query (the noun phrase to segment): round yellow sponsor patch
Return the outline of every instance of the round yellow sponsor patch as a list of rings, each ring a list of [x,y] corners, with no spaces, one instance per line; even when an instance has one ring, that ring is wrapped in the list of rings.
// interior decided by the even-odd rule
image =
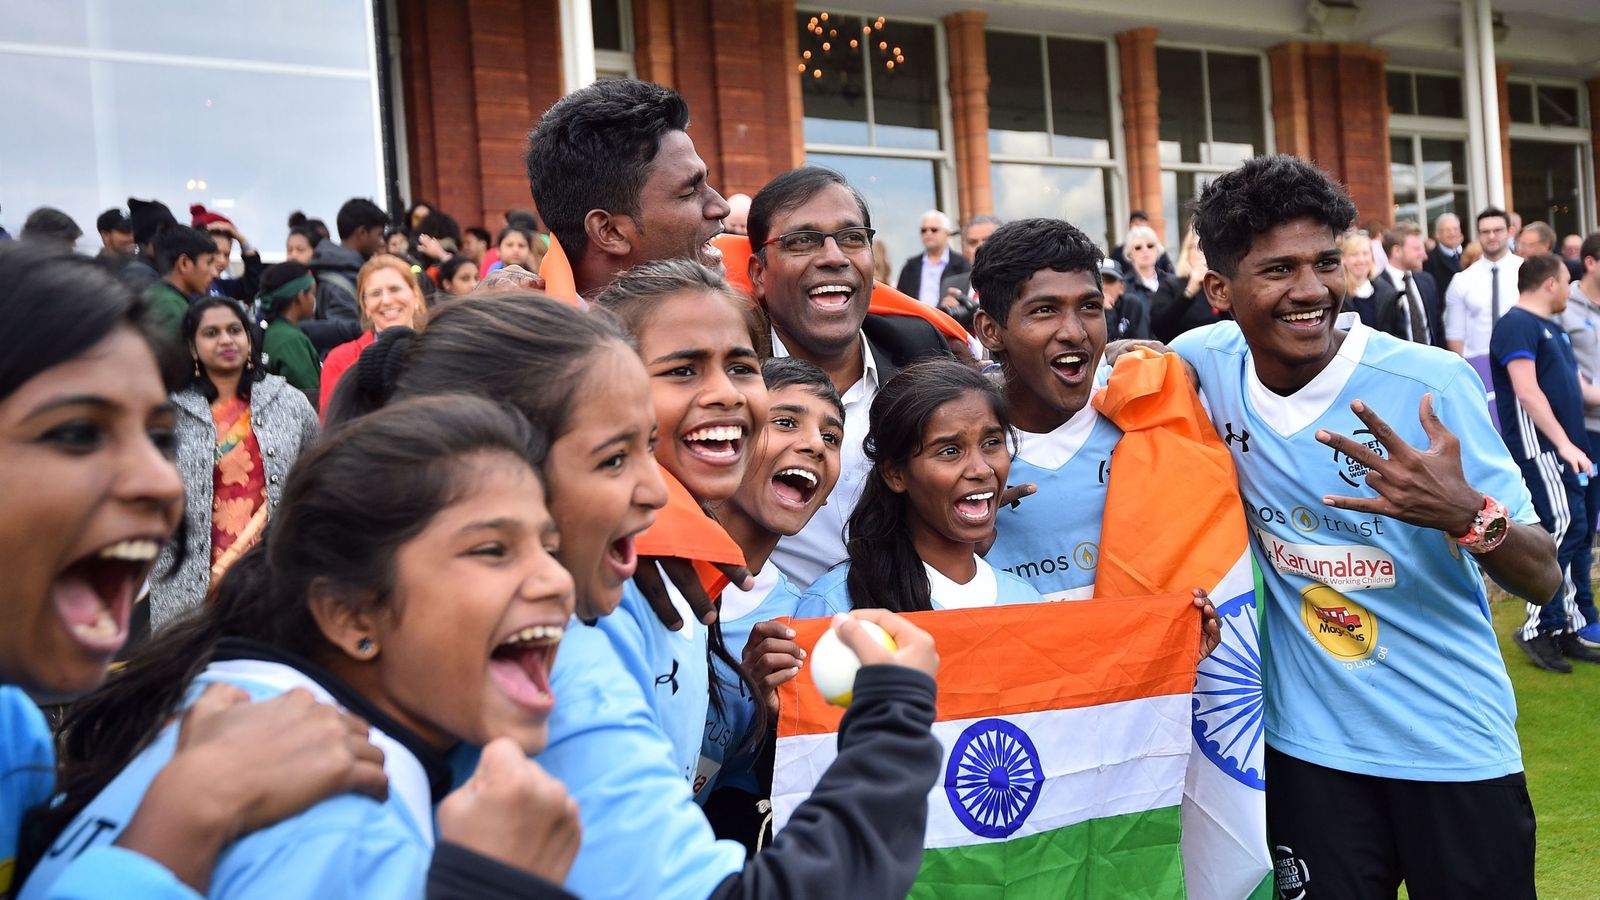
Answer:
[[[1335,589],[1322,584],[1313,584],[1302,590],[1302,621],[1313,638],[1330,654],[1341,660],[1360,660],[1370,655],[1377,646],[1379,625],[1378,620],[1370,611]]]

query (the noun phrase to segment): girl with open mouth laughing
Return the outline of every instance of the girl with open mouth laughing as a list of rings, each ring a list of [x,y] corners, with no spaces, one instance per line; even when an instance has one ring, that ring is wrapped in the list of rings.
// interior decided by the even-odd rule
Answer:
[[[65,701],[96,687],[127,638],[136,593],[182,516],[182,485],[173,461],[173,414],[156,356],[144,331],[145,308],[127,288],[91,261],[18,242],[0,246],[0,393],[0,570],[7,572],[0,589],[0,775],[0,896],[20,884],[15,858],[24,814],[46,802],[53,788],[54,742],[43,716],[29,697]],[[303,693],[253,705],[236,689],[220,687],[203,693],[176,726],[183,745],[145,791],[129,829],[115,847],[99,847],[61,860],[79,896],[192,897],[205,887],[221,844],[337,793],[356,789],[379,796],[386,788],[378,752],[365,739],[366,724],[328,708],[317,709]]]
[[[866,450],[873,464],[863,495],[848,523],[847,559],[813,583],[801,599],[796,617],[824,616],[856,608],[879,607],[901,612],[1042,602],[1042,596],[1022,579],[989,566],[977,553],[992,540],[998,503],[1010,468],[1010,427],[999,386],[970,368],[949,360],[932,360],[907,367],[886,384],[872,406]]]
[[[383,753],[390,789],[385,802],[352,795],[332,797],[274,827],[233,841],[218,861],[208,896],[420,897],[426,888],[435,842],[454,842],[456,854],[476,852],[521,873],[560,881],[578,847],[576,808],[554,782],[525,757],[542,749],[552,708],[550,670],[572,609],[572,579],[552,556],[559,539],[535,465],[547,450],[544,434],[515,413],[476,397],[438,397],[397,404],[342,430],[296,467],[266,541],[246,553],[222,579],[216,601],[144,647],[105,687],[81,701],[68,716],[62,792],[39,826],[56,837],[20,896],[47,898],[64,865],[86,846],[109,844],[120,836],[152,775],[173,753],[180,736],[168,719],[211,683],[229,684],[263,700],[297,688],[363,715]],[[447,797],[452,775],[444,754],[461,742],[487,746],[473,780]]]
[[[445,392],[478,394],[512,405],[554,437],[544,466],[552,513],[563,535],[557,557],[575,580],[577,614],[563,638],[551,685],[561,699],[550,720],[549,745],[535,760],[578,800],[584,837],[565,886],[583,898],[669,898],[822,896],[844,882],[861,898],[904,897],[917,871],[927,792],[938,775],[939,749],[931,734],[936,656],[926,633],[885,613],[875,620],[894,635],[902,650],[892,656],[866,639],[859,628],[840,630],[866,656],[837,760],[790,828],[796,836],[748,860],[742,844],[717,840],[690,790],[650,691],[623,659],[641,650],[615,641],[627,632],[582,625],[634,615],[616,611],[638,561],[636,540],[668,501],[662,474],[650,452],[658,437],[650,377],[613,316],[579,310],[537,293],[515,290],[474,295],[441,307],[425,332],[386,337],[369,350],[328,416],[336,432],[367,410],[406,398]],[[456,751],[456,772],[469,768],[469,753]],[[708,701],[701,696],[696,741]],[[687,673],[679,663],[679,691]]]

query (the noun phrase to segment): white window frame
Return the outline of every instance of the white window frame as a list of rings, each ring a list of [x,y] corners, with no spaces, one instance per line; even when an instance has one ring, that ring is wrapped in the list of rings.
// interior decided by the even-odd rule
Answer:
[[[1426,229],[1426,202],[1427,194],[1422,170],[1420,142],[1425,139],[1459,140],[1466,143],[1468,156],[1467,161],[1466,182],[1453,182],[1448,191],[1460,189],[1467,193],[1469,209],[1456,212],[1464,223],[1470,223],[1475,211],[1487,204],[1480,191],[1473,183],[1473,142],[1464,107],[1463,118],[1454,118],[1393,113],[1389,117],[1389,138],[1407,138],[1412,144],[1416,182],[1412,187],[1425,221],[1417,223]],[[1420,75],[1455,78],[1463,90],[1463,108],[1466,102],[1464,73],[1447,69],[1406,66],[1391,66],[1385,68],[1385,76],[1396,74],[1410,76]],[[1395,185],[1391,182],[1391,209],[1395,198]],[[1413,108],[1415,108],[1415,84],[1412,80]]]
[[[1126,221],[1128,207],[1125,135],[1121,107],[1120,59],[1115,40],[1099,36],[1005,28],[985,28],[985,35],[991,32],[1024,35],[1038,38],[1044,77],[1044,96],[1047,146],[1053,151],[1048,155],[990,153],[990,164],[1016,164],[1080,168],[1097,168],[1103,170],[1110,181],[1112,207],[1106,210],[1108,231],[1117,232],[1116,223]],[[1110,115],[1110,159],[1054,155],[1054,112],[1049,73],[1048,38],[1053,38],[1101,44],[1106,47],[1107,86]],[[988,142],[988,127],[983,138]]]
[[[953,121],[949,93],[949,76],[947,40],[943,23],[936,19],[905,16],[895,16],[894,21],[918,25],[931,25],[934,29],[937,95],[939,102],[938,126],[940,149],[924,149],[879,147],[872,144],[863,145],[804,142],[804,153],[904,159],[927,160],[937,164],[937,208],[945,212],[955,222],[963,221],[964,216],[959,208],[954,155]],[[875,117],[872,67],[868,54],[863,54],[867,89],[865,93],[868,141],[875,141]],[[818,15],[826,11],[829,15],[856,16],[870,21],[876,18],[876,14],[850,8],[796,7],[795,15]],[[792,56],[786,65],[793,66]],[[799,52],[796,45],[790,52]]]
[[[596,76],[601,78],[632,79],[636,78],[636,61],[634,53],[636,45],[632,16],[632,3],[627,0],[594,0],[594,2],[615,3],[618,11],[618,17],[623,49],[619,51],[594,48]]]

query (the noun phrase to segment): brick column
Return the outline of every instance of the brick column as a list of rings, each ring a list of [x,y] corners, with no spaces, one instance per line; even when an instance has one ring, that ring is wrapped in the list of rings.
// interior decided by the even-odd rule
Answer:
[[[670,87],[674,87],[675,49],[673,43],[671,0],[632,0],[632,20],[635,48],[634,55],[636,72],[639,79]]]
[[[1355,201],[1361,221],[1391,221],[1393,208],[1385,70],[1386,54],[1374,48],[1352,44],[1293,42],[1274,47],[1268,52],[1274,94],[1273,109],[1278,149],[1315,163],[1344,184]]]
[[[1272,93],[1272,111],[1277,151],[1306,159],[1311,159],[1311,151],[1305,65],[1305,43],[1291,42],[1273,47],[1268,52]]]
[[[1145,210],[1157,234],[1163,234],[1165,228],[1161,187],[1159,148],[1159,101],[1154,44],[1158,31],[1147,26],[1117,34],[1120,61],[1122,113],[1127,160],[1129,208]]]
[[[1511,68],[1509,64],[1499,63],[1496,67],[1496,81],[1499,100],[1499,129],[1502,157],[1502,169],[1505,197],[1504,210],[1514,210],[1509,107],[1509,97],[1507,77]]]
[[[976,9],[954,13],[944,18],[948,43],[949,81],[954,129],[959,213],[963,222],[975,215],[993,213],[993,201],[988,141],[989,117],[988,93],[990,88],[984,31],[988,13]]]

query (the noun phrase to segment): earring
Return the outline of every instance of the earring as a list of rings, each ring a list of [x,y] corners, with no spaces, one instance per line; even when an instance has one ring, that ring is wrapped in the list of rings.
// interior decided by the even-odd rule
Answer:
[[[253,360],[247,357],[246,371],[253,371],[254,367],[253,364]]]
[[[202,375],[200,363],[197,356],[194,360],[194,377],[198,378]]]
[[[358,641],[357,648],[358,653],[364,658],[370,657],[375,653],[376,649],[375,645],[372,639],[368,637],[363,637]]]

